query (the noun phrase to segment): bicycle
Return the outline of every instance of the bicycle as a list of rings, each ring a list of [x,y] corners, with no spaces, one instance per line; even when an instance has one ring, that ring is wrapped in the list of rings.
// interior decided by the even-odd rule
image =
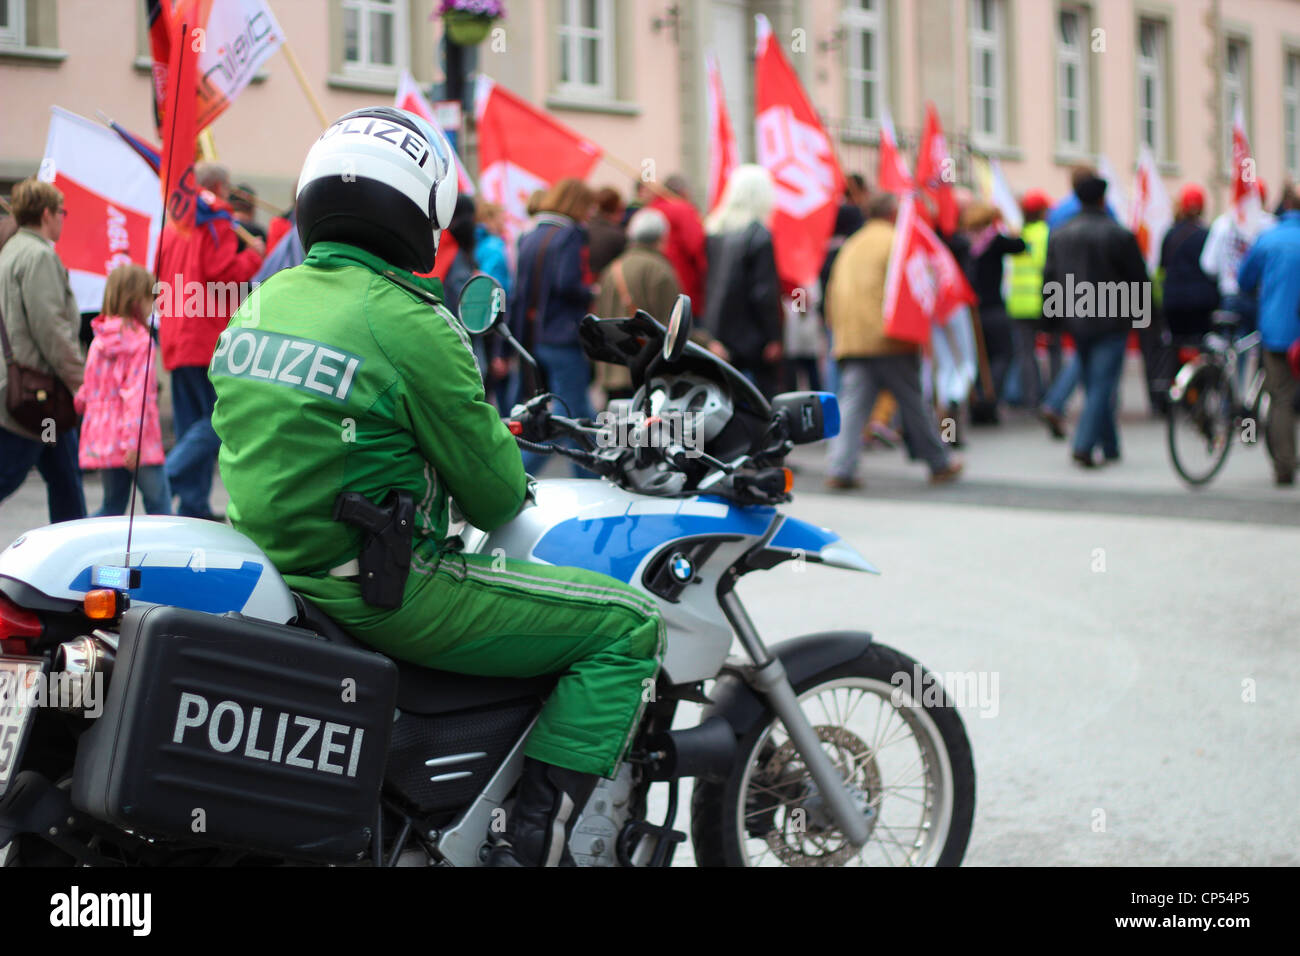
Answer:
[[[1233,431],[1242,430],[1244,442],[1253,442],[1253,435],[1261,431],[1268,448],[1268,395],[1264,390],[1264,370],[1259,360],[1260,334],[1256,331],[1234,338],[1233,333],[1239,319],[1236,313],[1217,311],[1211,317],[1216,330],[1203,336],[1200,353],[1180,368],[1170,389],[1167,425],[1168,445],[1174,467],[1182,479],[1194,487],[1205,485],[1222,469],[1231,447]],[[1256,360],[1243,389],[1243,372],[1252,358]]]

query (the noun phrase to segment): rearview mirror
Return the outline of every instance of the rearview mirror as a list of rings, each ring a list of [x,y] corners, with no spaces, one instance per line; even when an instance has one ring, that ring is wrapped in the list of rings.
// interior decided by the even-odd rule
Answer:
[[[460,320],[470,334],[479,336],[489,331],[499,322],[505,311],[505,293],[499,282],[485,274],[477,274],[466,282],[461,292],[458,311]]]
[[[664,341],[663,358],[666,362],[676,362],[684,352],[691,333],[693,320],[690,296],[681,293],[677,299],[671,313]]]

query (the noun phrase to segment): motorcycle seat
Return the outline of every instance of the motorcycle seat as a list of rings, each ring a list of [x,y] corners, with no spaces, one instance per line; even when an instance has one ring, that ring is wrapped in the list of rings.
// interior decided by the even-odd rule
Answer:
[[[398,710],[428,716],[473,709],[529,698],[545,699],[552,691],[559,675],[549,674],[531,678],[518,678],[469,675],[427,668],[393,658],[399,673],[397,702]],[[314,632],[322,638],[336,644],[375,653],[375,649],[354,638],[305,597],[295,592],[293,596],[299,612],[295,625]]]

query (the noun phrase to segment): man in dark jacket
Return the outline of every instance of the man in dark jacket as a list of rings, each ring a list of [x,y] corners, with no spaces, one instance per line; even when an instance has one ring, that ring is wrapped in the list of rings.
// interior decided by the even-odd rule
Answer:
[[[1187,184],[1180,195],[1178,220],[1166,235],[1162,243],[1160,265],[1164,271],[1163,306],[1170,333],[1183,339],[1198,339],[1210,330],[1210,315],[1219,305],[1219,292],[1215,281],[1202,270],[1200,260],[1209,232],[1200,219],[1206,197],[1199,186]]]
[[[1120,458],[1115,402],[1130,328],[1147,326],[1151,317],[1151,291],[1143,257],[1134,235],[1110,219],[1105,210],[1105,180],[1089,176],[1074,185],[1082,209],[1078,215],[1050,234],[1044,271],[1043,299],[1045,316],[1063,318],[1076,344],[1085,391],[1085,408],[1075,431],[1073,458],[1084,467],[1095,467],[1094,449],[1100,446],[1105,460],[1112,463]]]

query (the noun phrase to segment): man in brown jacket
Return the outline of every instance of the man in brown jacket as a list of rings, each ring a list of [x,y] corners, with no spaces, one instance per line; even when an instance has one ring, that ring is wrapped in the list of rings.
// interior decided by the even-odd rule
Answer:
[[[54,248],[63,228],[66,213],[62,194],[53,186],[30,177],[14,187],[11,203],[18,231],[0,250],[0,308],[15,363],[58,376],[74,395],[83,381],[84,358],[78,337],[80,316],[67,273]],[[15,422],[4,403],[0,403],[0,502],[7,498],[21,485],[34,465],[46,483],[50,522],[85,518],[86,510],[78,461],[78,437],[75,429],[56,434],[53,425],[36,435]],[[0,367],[0,396],[7,390],[8,363]]]
[[[644,310],[665,324],[681,290],[675,271],[663,253],[670,225],[662,212],[646,208],[635,213],[628,224],[627,249],[605,268],[599,279],[599,292],[592,306],[592,314],[602,318],[630,316],[638,309]],[[631,388],[631,378],[626,366],[598,363],[595,382],[612,398],[629,397]]]
[[[897,211],[897,197],[890,194],[875,195],[868,206],[868,223],[844,243],[832,269],[825,301],[826,317],[833,333],[834,353],[840,372],[838,396],[842,417],[841,430],[830,447],[828,488],[849,489],[861,487],[855,476],[862,440],[862,432],[878,391],[887,389],[898,401],[907,449],[912,460],[922,460],[929,466],[933,484],[952,480],[962,471],[962,465],[943,444],[921,394],[919,346],[886,336],[883,310],[886,278],[895,232],[893,224]]]

